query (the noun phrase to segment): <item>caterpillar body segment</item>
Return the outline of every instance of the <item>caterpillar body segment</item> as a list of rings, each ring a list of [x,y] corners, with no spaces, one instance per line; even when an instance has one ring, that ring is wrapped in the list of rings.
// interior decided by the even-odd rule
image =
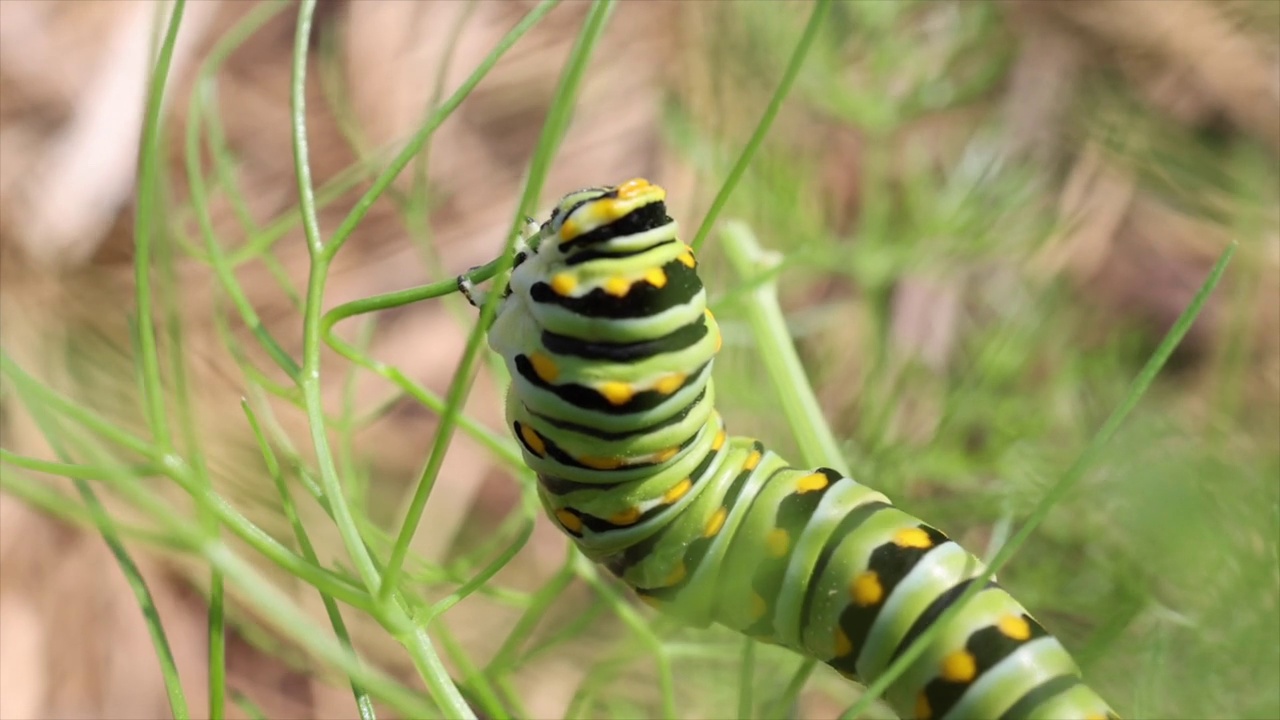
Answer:
[[[715,408],[711,366],[721,341],[691,249],[679,240],[662,189],[638,178],[617,186],[586,189],[566,195],[521,249],[489,336],[490,346],[504,358],[513,380],[506,405],[508,422],[539,482],[540,499],[551,517],[585,554],[630,585],[645,602],[697,625],[713,622],[821,660],[851,679],[872,682],[984,572],[980,562],[938,530],[894,507],[884,495],[830,469],[795,468],[754,439],[729,437]],[[923,653],[889,688],[885,698],[901,716],[915,718],[1116,718],[1109,706],[1085,684],[1071,656],[1008,593],[990,581],[939,630]],[[476,304],[479,292],[461,279],[459,285]]]

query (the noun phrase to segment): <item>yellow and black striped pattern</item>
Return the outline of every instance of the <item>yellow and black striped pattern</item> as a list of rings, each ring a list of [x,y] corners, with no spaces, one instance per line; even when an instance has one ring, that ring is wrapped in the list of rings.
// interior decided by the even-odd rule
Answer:
[[[832,470],[793,468],[754,439],[729,438],[715,407],[710,367],[721,342],[690,248],[679,240],[662,189],[638,178],[614,187],[591,188],[567,195],[522,246],[489,338],[491,346],[504,357],[513,379],[506,408],[510,427],[540,480],[540,496],[549,514],[587,555],[630,584],[650,604],[694,623],[718,622],[764,641],[783,645],[826,662],[851,679],[873,680],[956,599],[983,569],[981,563],[940,532],[892,506],[885,496]],[[922,656],[887,690],[886,699],[905,718],[1115,718],[1108,705],[1081,681],[1077,667],[1063,648],[1005,590],[990,582],[933,639]],[[476,289],[460,279],[460,287],[475,301]]]

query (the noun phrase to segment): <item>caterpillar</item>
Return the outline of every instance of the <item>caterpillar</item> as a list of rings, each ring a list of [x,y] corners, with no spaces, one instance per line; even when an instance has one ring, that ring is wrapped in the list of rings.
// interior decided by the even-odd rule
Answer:
[[[713,358],[721,346],[720,331],[708,307],[692,249],[677,238],[677,224],[666,214],[665,190],[640,178],[612,187],[589,188],[565,195],[544,223],[532,221],[517,244],[509,282],[488,332],[489,345],[503,357],[512,379],[506,405],[507,420],[529,466],[537,473],[539,498],[551,517],[585,554],[633,588],[643,601],[696,625],[714,622],[825,662],[850,680],[872,682],[984,572],[982,563],[937,529],[894,507],[886,496],[833,470],[795,468],[754,439],[729,437],[714,405]],[[1086,684],[1066,649],[1002,588],[991,580],[934,635],[927,648],[888,689],[884,698],[900,716],[919,718],[1116,718],[1106,702]],[[461,275],[458,288],[479,308],[489,296]]]

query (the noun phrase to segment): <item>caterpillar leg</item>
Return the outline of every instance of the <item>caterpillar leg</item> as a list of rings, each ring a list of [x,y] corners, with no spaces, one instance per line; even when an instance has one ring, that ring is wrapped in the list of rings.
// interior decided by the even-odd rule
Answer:
[[[526,216],[524,227],[513,245],[514,256],[513,263],[513,269],[520,266],[530,255],[532,251],[529,241],[538,234],[541,228],[541,224],[533,218]],[[468,272],[457,277],[457,285],[458,289],[472,306],[478,308],[482,307],[488,299],[489,292],[478,289],[477,285],[470,279],[469,275],[481,266],[474,266],[469,268]]]
[[[458,290],[467,300],[473,307],[479,308],[483,306],[487,297],[488,293],[484,291],[479,290],[476,285],[468,276],[471,271],[475,270],[478,265],[470,269],[467,274],[458,275],[456,279]]]

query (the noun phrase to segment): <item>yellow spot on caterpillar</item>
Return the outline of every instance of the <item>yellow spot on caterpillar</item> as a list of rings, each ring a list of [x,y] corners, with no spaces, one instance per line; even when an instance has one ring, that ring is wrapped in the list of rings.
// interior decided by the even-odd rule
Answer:
[[[1013,614],[1001,617],[997,624],[999,631],[1006,636],[1012,639],[1020,641],[1024,641],[1030,638],[1031,634],[1031,627],[1027,620],[1022,616]]]
[[[687,376],[683,373],[673,373],[661,379],[654,385],[654,389],[662,394],[668,395],[673,393],[679,389],[683,384]]]
[[[709,538],[714,537],[721,529],[727,517],[727,508],[721,507],[710,517],[703,531],[703,538]]]
[[[763,455],[758,451],[753,450],[746,459],[743,465],[743,469],[749,471],[754,470],[758,465]]]
[[[882,600],[884,592],[876,572],[868,570],[855,577],[850,587],[851,597],[856,604],[862,607],[866,607],[878,604]]]
[[[641,516],[641,511],[639,507],[634,506],[620,512],[616,513],[609,518],[609,522],[618,526],[628,526],[633,524],[638,521]]]
[[[579,235],[579,231],[576,224],[571,220],[566,220],[562,225],[559,232],[561,240],[561,242],[568,242]]]
[[[917,699],[915,713],[917,720],[929,720],[932,716],[932,709],[925,694],[922,692]]]
[[[724,430],[720,430],[717,434],[713,441],[712,446],[712,451],[719,451],[723,446],[726,440],[726,434]]]
[[[1085,716],[1086,720],[1107,720],[1105,715],[1097,713],[1090,713]]]
[[[627,200],[632,199],[653,186],[644,178],[635,178],[625,182],[618,186],[617,191],[618,200]]]
[[[559,377],[559,369],[553,360],[548,356],[540,352],[536,352],[529,356],[529,358],[535,372],[540,379],[548,383],[554,382]]]
[[[973,655],[962,648],[950,654],[943,660],[941,673],[941,677],[948,682],[959,683],[971,683],[975,677],[977,672],[976,660]]]
[[[752,620],[760,619],[767,611],[767,601],[757,593],[753,592],[751,597],[750,612]]]
[[[786,530],[782,528],[775,528],[769,532],[766,538],[766,545],[770,556],[776,558],[783,557],[789,549],[790,545],[790,539]]]
[[[679,256],[678,255],[678,260],[689,268],[695,268],[696,264],[696,260],[691,249],[688,249]]]
[[[614,470],[625,464],[622,458],[616,458],[592,456],[582,456],[577,458],[579,464],[592,469],[603,470]]]
[[[900,547],[907,548],[927,549],[933,545],[927,532],[919,527],[901,529],[896,532],[893,539],[894,544]]]
[[[685,579],[687,572],[684,562],[680,561],[671,571],[664,581],[664,586],[668,587],[676,585]]]
[[[635,391],[633,387],[627,383],[618,381],[605,381],[596,390],[612,405],[619,406],[627,403],[634,397]]]
[[[673,446],[655,454],[652,461],[655,463],[662,463],[666,462],[678,454],[680,449],[679,446]]]
[[[553,291],[559,296],[566,297],[577,287],[577,280],[572,274],[566,273],[558,273],[552,277],[550,285]]]
[[[631,286],[631,282],[620,276],[614,276],[605,281],[602,289],[608,294],[617,297],[624,297],[629,291]]]
[[[804,494],[813,491],[821,490],[827,486],[829,482],[828,478],[823,473],[813,473],[802,478],[797,482],[796,491],[797,494]]]
[[[645,272],[644,278],[648,283],[656,288],[661,288],[665,286],[667,282],[667,276],[661,267],[651,269]]]
[[[835,631],[835,653],[834,657],[838,658],[847,656],[853,652],[852,642],[842,628],[837,627]]]
[[[556,518],[564,528],[572,533],[581,533],[583,526],[581,519],[571,511],[567,509],[560,509],[555,512]]]
[[[676,502],[682,498],[692,487],[692,480],[689,478],[685,478],[665,492],[663,496],[663,501],[667,504],[671,504]]]
[[[528,426],[520,423],[516,423],[518,431],[528,449],[540,458],[545,457],[546,451],[545,443],[538,433]]]
[[[714,352],[718,353],[722,349],[723,343],[723,338],[722,334],[717,331],[716,338],[716,343]]]

